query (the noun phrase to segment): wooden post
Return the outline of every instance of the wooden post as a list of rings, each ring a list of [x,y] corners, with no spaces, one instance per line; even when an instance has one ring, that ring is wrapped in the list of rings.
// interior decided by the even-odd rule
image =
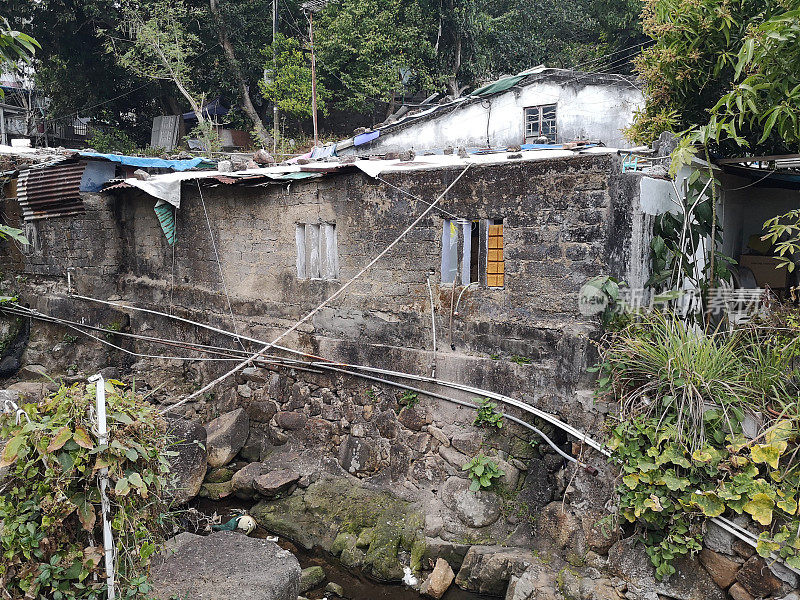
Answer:
[[[309,9],[309,24],[310,40],[311,58],[312,80],[312,112],[314,141],[314,147],[316,148],[318,144],[317,108],[316,87],[315,54],[313,36],[313,11]]]

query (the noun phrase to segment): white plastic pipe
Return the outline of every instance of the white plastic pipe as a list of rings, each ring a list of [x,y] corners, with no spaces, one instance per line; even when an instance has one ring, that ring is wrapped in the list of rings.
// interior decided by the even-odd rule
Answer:
[[[103,521],[103,541],[105,557],[106,576],[109,600],[114,600],[116,595],[114,577],[114,545],[110,519],[110,503],[106,493],[108,482],[108,469],[105,467],[99,470],[102,515]],[[96,404],[98,440],[100,445],[107,444],[107,431],[106,408],[104,378],[99,373],[87,379],[91,383],[96,383]]]

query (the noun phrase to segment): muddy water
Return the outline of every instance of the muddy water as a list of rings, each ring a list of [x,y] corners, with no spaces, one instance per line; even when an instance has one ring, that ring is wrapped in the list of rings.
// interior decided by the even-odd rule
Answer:
[[[342,566],[334,556],[318,550],[307,551],[294,545],[291,541],[279,538],[278,545],[292,552],[297,558],[302,568],[313,566],[321,566],[326,573],[326,582],[335,582],[342,586],[348,599],[353,600],[420,600],[425,598],[416,591],[402,584],[379,583],[369,579],[357,572]],[[202,513],[210,515],[215,512],[222,517],[222,523],[240,513],[241,509],[248,509],[251,504],[233,498],[220,501],[197,499],[191,505]],[[488,600],[489,597],[464,591],[452,584],[442,600]],[[336,597],[329,593],[325,593],[324,584],[319,588],[308,592],[304,595],[311,600],[319,600],[326,597],[332,600]],[[253,533],[253,537],[270,538],[274,537],[268,532],[260,527]]]

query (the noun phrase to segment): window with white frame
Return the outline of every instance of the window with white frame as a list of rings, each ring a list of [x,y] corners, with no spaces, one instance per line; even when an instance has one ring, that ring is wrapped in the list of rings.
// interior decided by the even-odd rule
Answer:
[[[297,273],[299,279],[313,279],[336,280],[339,276],[338,248],[337,244],[336,225],[331,223],[296,223]]]
[[[441,285],[467,285],[471,283],[477,283],[491,287],[504,288],[503,225],[503,219],[474,220],[462,219],[448,219],[443,222],[442,241]]]
[[[537,138],[546,137],[549,143],[555,143],[557,139],[556,108],[556,104],[550,104],[525,108],[525,139],[526,143],[533,143]]]

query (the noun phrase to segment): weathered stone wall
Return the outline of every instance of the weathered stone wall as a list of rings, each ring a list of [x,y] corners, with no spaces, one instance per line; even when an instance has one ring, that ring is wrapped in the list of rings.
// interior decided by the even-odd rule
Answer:
[[[582,426],[597,426],[597,415],[586,413],[582,396],[573,397],[584,381],[597,323],[577,313],[577,291],[587,279],[601,272],[624,276],[628,267],[631,191],[626,188],[611,155],[578,155],[570,159],[527,161],[472,167],[442,201],[441,205],[342,296],[283,341],[285,345],[343,361],[429,374],[435,365],[437,376],[523,397]],[[5,255],[0,269],[24,274],[28,279],[21,291],[23,299],[46,312],[57,306],[62,317],[91,319],[98,305],[63,300],[65,267],[74,267],[75,290],[99,298],[116,297],[270,340],[324,300],[394,239],[426,205],[393,188],[356,171],[311,181],[254,188],[223,185],[202,188],[202,201],[195,183],[184,184],[182,208],[177,211],[178,242],[174,251],[168,246],[153,211],[154,200],[135,191],[85,197],[88,212],[82,217],[45,220],[28,227],[35,242],[25,256]],[[451,215],[472,219],[504,219],[505,288],[470,287],[463,295],[451,328],[452,287],[439,282],[443,219]],[[339,281],[298,280],[296,269],[295,223],[336,222],[340,271]],[[461,169],[446,168],[386,174],[387,182],[421,198],[431,200],[459,175]],[[224,341],[152,316],[130,313],[130,330],[220,343]],[[433,272],[439,350],[434,360],[427,275]],[[232,323],[206,218],[207,213],[237,324]],[[197,366],[203,378],[229,365],[205,363]],[[163,349],[140,346],[140,350],[155,354]]]

